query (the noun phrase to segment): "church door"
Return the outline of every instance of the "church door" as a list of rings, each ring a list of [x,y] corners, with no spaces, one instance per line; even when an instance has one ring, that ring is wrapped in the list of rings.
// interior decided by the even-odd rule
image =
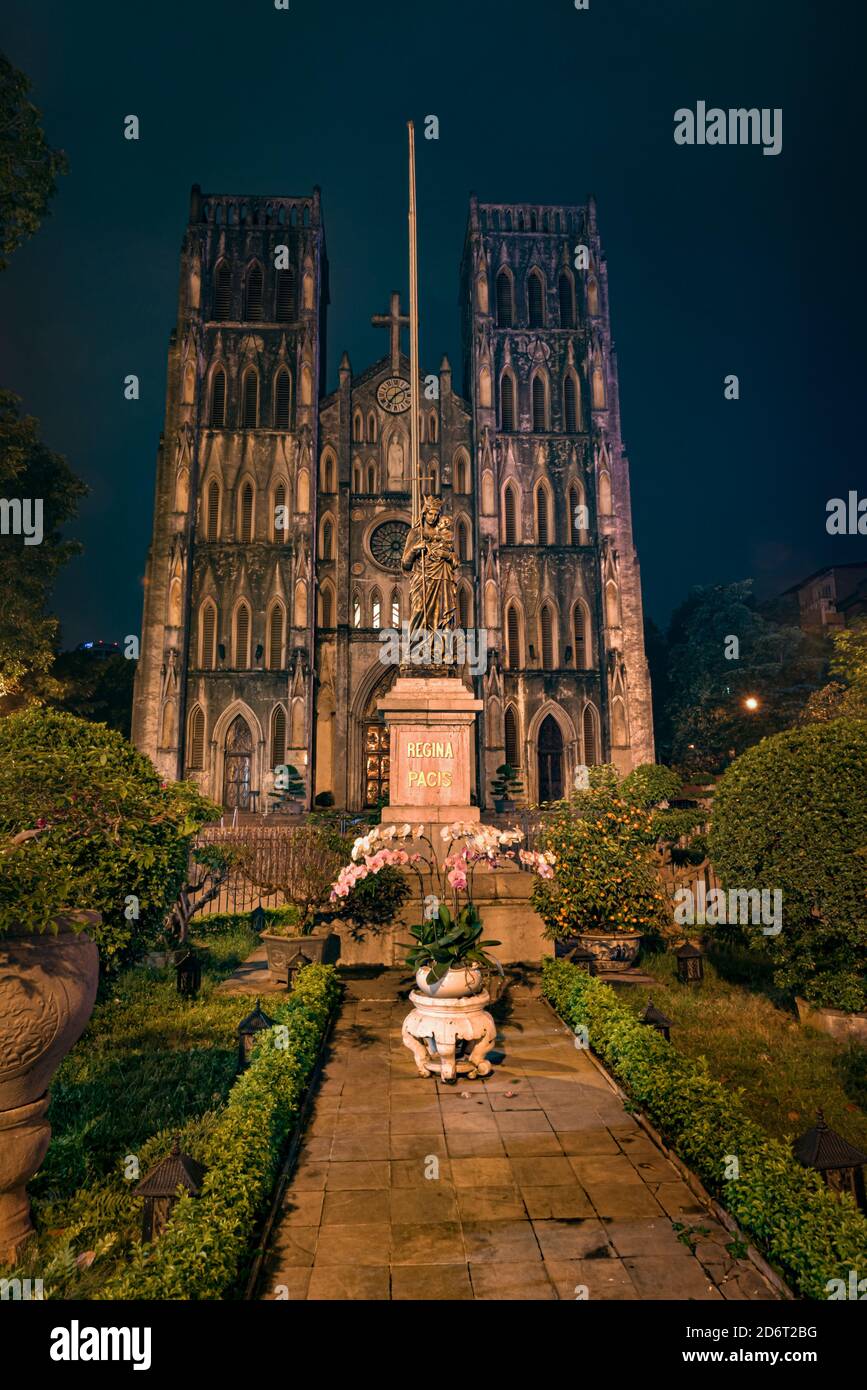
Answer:
[[[539,802],[559,801],[563,795],[563,740],[560,728],[553,716],[547,715],[542,724],[538,736],[538,762]]]
[[[226,734],[223,800],[224,806],[229,809],[247,810],[250,806],[250,790],[252,759],[252,736],[247,722],[239,715],[232,722]]]
[[[365,807],[376,807],[381,800],[389,801],[389,751],[390,741],[389,732],[385,724],[378,720],[366,723],[364,727],[364,745]]]

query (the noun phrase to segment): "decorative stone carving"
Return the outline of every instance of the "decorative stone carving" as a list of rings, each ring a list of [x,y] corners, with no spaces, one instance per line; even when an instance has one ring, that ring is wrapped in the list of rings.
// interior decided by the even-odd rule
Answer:
[[[458,1074],[472,1078],[490,1075],[492,1067],[486,1056],[496,1041],[496,1024],[486,1008],[491,999],[487,991],[480,990],[481,975],[479,971],[449,970],[437,994],[432,996],[420,980],[427,972],[419,971],[417,977],[420,987],[409,994],[414,1007],[402,1025],[402,1041],[411,1050],[420,1076],[438,1075],[445,1084],[454,1084]],[[454,997],[449,987],[449,976],[460,977],[457,987],[465,990],[475,982],[477,992]],[[478,976],[477,981],[467,980],[468,976]]]

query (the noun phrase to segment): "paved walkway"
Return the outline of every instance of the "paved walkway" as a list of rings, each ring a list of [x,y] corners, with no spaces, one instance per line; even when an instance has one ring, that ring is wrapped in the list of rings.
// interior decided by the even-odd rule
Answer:
[[[400,1026],[409,1006],[399,994],[402,972],[388,970],[375,979],[350,981],[297,1167],[272,1231],[259,1291],[262,1298],[400,1300],[711,1299],[770,1299],[778,1296],[750,1262],[734,1260],[725,1248],[732,1238],[680,1178],[676,1170],[626,1111],[606,1080],[543,1001],[526,987],[514,986],[500,1008],[503,1058],[490,1078],[448,1086],[417,1077],[410,1053],[400,1042]],[[691,1243],[679,1239],[674,1223],[693,1228]]]

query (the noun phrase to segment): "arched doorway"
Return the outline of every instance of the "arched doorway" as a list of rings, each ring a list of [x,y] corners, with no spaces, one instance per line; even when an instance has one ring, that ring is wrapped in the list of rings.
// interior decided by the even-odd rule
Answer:
[[[545,717],[540,728],[537,741],[539,801],[544,802],[559,800],[563,795],[563,738],[559,725],[551,714]]]
[[[225,745],[223,801],[224,806],[231,810],[235,809],[246,810],[250,807],[251,776],[253,749],[252,735],[245,719],[239,715],[234,718],[227,731]]]

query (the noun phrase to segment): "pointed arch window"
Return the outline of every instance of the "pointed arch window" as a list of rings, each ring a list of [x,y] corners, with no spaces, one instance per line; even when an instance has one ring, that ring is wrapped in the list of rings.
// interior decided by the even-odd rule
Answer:
[[[268,625],[268,645],[267,662],[269,670],[279,670],[283,668],[284,622],[284,611],[281,603],[275,602],[270,611]]]
[[[584,763],[588,766],[594,766],[598,760],[597,740],[595,711],[592,705],[588,703],[583,712],[582,725],[584,748]]]
[[[391,597],[391,626],[396,629],[400,627],[401,616],[400,611],[400,595],[398,590],[394,590]]]
[[[213,373],[211,384],[211,397],[209,417],[210,428],[220,429],[225,427],[226,415],[226,372],[220,365]]]
[[[540,373],[533,377],[532,388],[532,409],[533,431],[538,432],[543,432],[548,429],[547,418],[547,395],[545,381]]]
[[[217,541],[219,536],[220,488],[216,479],[212,479],[208,487],[207,494],[206,527],[206,540],[211,541]]]
[[[320,469],[320,486],[323,493],[331,494],[335,492],[335,461],[333,455],[327,451],[322,454]]]
[[[231,319],[231,268],[227,262],[221,261],[216,268],[214,279],[214,320],[225,321]]]
[[[517,508],[514,488],[508,483],[504,493],[504,545],[518,545],[518,540]]]
[[[464,494],[469,492],[469,471],[467,457],[462,453],[457,456],[455,461],[454,476],[454,491]]]
[[[369,413],[367,422],[368,438],[368,442],[376,442],[377,435],[376,418],[372,411],[371,413]]]
[[[607,470],[602,470],[599,475],[598,495],[599,499],[599,510],[602,515],[606,516],[611,515],[613,510],[612,501],[611,483],[610,476]]]
[[[540,617],[540,629],[542,664],[543,670],[553,670],[555,665],[553,612],[550,605],[546,603],[542,607]]]
[[[286,537],[286,485],[281,481],[276,487],[273,496],[273,505],[271,523],[271,539],[276,542],[282,542]]]
[[[578,400],[576,383],[574,377],[570,374],[565,378],[564,387],[564,426],[566,433],[576,433],[578,429]]]
[[[356,593],[353,597],[352,612],[353,627],[360,630],[362,623],[362,613],[360,596]]]
[[[246,602],[242,602],[236,610],[235,619],[234,654],[234,665],[236,669],[248,669],[250,662],[250,610]]]
[[[324,628],[330,628],[334,626],[334,606],[332,590],[330,584],[324,584],[320,590],[320,625]]]
[[[241,492],[239,512],[239,540],[243,543],[252,543],[254,532],[254,494],[252,485],[249,481],[244,483]]]
[[[569,491],[569,538],[571,544],[578,545],[584,543],[587,530],[587,510],[583,498],[583,492],[578,486],[573,484]]]
[[[210,670],[215,669],[216,659],[216,628],[217,616],[216,607],[212,600],[206,600],[200,608],[200,646],[199,657],[201,669]]]
[[[428,438],[430,443],[435,444],[438,442],[438,423],[437,416],[435,411],[431,411],[429,415],[429,419]]]
[[[605,587],[605,604],[606,622],[609,627],[618,627],[620,623],[620,608],[619,593],[617,585],[613,580],[609,580]]]
[[[537,487],[536,496],[536,515],[537,545],[546,546],[551,543],[550,521],[549,512],[549,496],[547,488],[543,483]]]
[[[367,492],[373,494],[376,492],[376,471],[374,463],[369,463],[367,471]]]
[[[287,368],[283,367],[276,373],[274,391],[274,428],[286,430],[290,428],[291,396],[291,377]]]
[[[500,393],[501,417],[501,429],[505,432],[513,432],[515,428],[515,390],[513,378],[506,372],[501,381]]]
[[[513,289],[511,275],[504,269],[498,273],[496,281],[496,294],[497,326],[501,328],[508,328],[513,326],[514,311],[513,306]]]
[[[242,428],[249,429],[258,427],[258,403],[259,387],[258,374],[255,369],[251,368],[244,374],[242,388]]]
[[[462,630],[467,631],[471,625],[471,598],[469,589],[463,584],[458,592],[458,625]]]
[[[333,560],[334,556],[334,528],[333,523],[330,518],[326,518],[323,523],[322,530],[322,543],[320,559],[327,561]]]
[[[360,412],[355,412],[353,419],[353,440],[360,443],[363,439],[363,419]]]
[[[520,768],[520,753],[518,721],[514,706],[508,705],[505,712],[504,725],[505,760],[508,765],[516,769]]]
[[[263,316],[263,300],[264,280],[262,267],[258,262],[254,262],[248,269],[245,287],[245,319],[249,321],[260,321]]]
[[[380,629],[382,625],[382,606],[380,592],[374,588],[371,599],[371,627],[375,629]]]
[[[204,713],[200,706],[196,705],[191,712],[189,720],[188,755],[187,764],[189,769],[194,770],[202,769],[204,765],[204,740],[205,726]]]
[[[611,714],[612,744],[617,747],[624,747],[628,745],[628,739],[624,703],[621,697],[617,697],[613,700]]]
[[[591,655],[588,613],[583,603],[579,601],[575,604],[573,612],[573,633],[575,660],[576,669],[581,670],[589,669],[591,664]]]
[[[598,285],[595,278],[589,278],[587,285],[587,310],[589,315],[594,317],[600,314]]]
[[[471,560],[469,529],[467,522],[462,518],[458,520],[456,531],[456,547],[458,559],[462,563],[467,563]]]
[[[360,493],[364,491],[363,480],[363,470],[360,461],[353,461],[353,492]]]
[[[558,289],[560,324],[562,328],[573,328],[575,324],[574,301],[574,287],[570,276],[564,272],[561,272],[558,283]]]
[[[593,367],[592,376],[592,395],[594,408],[603,410],[606,406],[606,394],[604,374],[601,363],[597,362]]]
[[[270,761],[272,769],[279,767],[285,763],[286,749],[286,736],[287,726],[286,711],[282,705],[277,705],[273,712],[271,722],[271,734]]]
[[[544,306],[544,286],[542,278],[539,272],[535,270],[530,272],[527,282],[528,323],[531,328],[543,328],[545,323]]]
[[[507,665],[509,669],[520,669],[521,662],[520,641],[520,622],[517,610],[513,604],[508,606],[506,618],[507,653]]]
[[[295,320],[297,316],[296,304],[297,300],[296,289],[296,279],[294,270],[290,268],[278,270],[277,275],[275,308],[276,322],[290,322]]]

